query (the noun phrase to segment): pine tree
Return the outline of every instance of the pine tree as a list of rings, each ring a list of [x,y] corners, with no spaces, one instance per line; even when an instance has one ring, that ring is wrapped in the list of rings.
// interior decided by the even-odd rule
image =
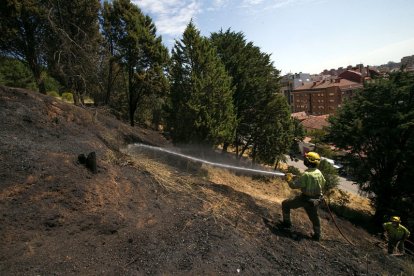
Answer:
[[[255,131],[253,137],[253,158],[254,162],[257,156],[258,161],[260,161],[266,164],[273,165],[277,164],[279,161],[289,149],[293,138],[293,122],[290,116],[290,109],[285,97],[280,94],[274,94],[273,99],[267,104],[260,117],[262,122]]]
[[[233,138],[235,123],[235,118],[232,100],[233,91],[231,85],[231,79],[226,72],[224,67],[218,57],[214,48],[206,38],[202,37],[191,21],[185,30],[181,41],[177,41],[173,49],[171,77],[172,78],[171,97],[172,106],[170,121],[172,129],[172,136],[175,142],[180,143],[198,143],[208,145],[215,145]]]
[[[48,28],[47,19],[47,1],[37,0],[24,0],[20,1],[4,0],[0,2],[0,51],[3,56],[12,56],[28,65],[36,82],[39,92],[46,94],[46,89],[42,72],[45,67],[45,34]]]
[[[414,176],[413,166],[414,162],[414,75],[410,73],[399,72],[391,75],[386,79],[379,79],[374,83],[368,85],[351,99],[345,103],[335,116],[329,118],[330,124],[328,138],[338,147],[347,151],[347,160],[355,181],[360,185],[360,189],[372,197],[376,212],[376,218],[379,223],[385,215],[399,215],[404,219],[413,219],[414,209],[414,189],[412,183]]]
[[[281,156],[290,145],[292,141],[286,141],[286,137],[292,138],[292,122],[289,117],[290,113],[285,102],[275,95],[279,89],[279,71],[275,69],[269,55],[261,52],[259,47],[254,46],[252,42],[247,43],[243,33],[238,33],[234,32],[229,29],[225,32],[213,33],[210,38],[227,70],[232,78],[232,84],[235,88],[235,92],[233,98],[234,105],[237,112],[237,119],[236,138],[234,143],[239,159],[249,147],[253,148],[253,158],[260,157],[261,160],[267,163],[271,163],[275,160],[276,156]],[[269,135],[267,138],[263,135]]]
[[[99,61],[99,56],[101,37],[99,32],[98,15],[100,4],[99,0],[84,1],[80,0],[67,1],[59,0],[50,1],[51,8],[48,18],[51,30],[48,35],[48,66],[53,76],[57,78],[66,88],[74,92],[74,96],[75,104],[83,103],[84,96],[97,88],[98,80],[97,76]]]
[[[156,28],[150,17],[144,15],[140,9],[128,0],[115,0],[111,4],[105,3],[106,24],[105,27],[107,40],[111,47],[111,53],[114,57],[113,61],[118,63],[123,69],[126,75],[126,83],[128,99],[129,118],[132,126],[134,125],[134,119],[137,108],[142,105],[146,97],[151,97],[156,98],[163,97],[168,88],[168,83],[164,72],[167,66],[169,58],[167,49],[162,43],[161,38],[156,36]],[[112,63],[108,70],[112,70],[113,63]],[[109,77],[113,72],[109,71]],[[108,82],[113,81],[108,78]]]

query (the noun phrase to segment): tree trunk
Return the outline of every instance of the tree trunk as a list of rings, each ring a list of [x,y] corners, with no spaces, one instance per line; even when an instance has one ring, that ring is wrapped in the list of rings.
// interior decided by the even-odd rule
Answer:
[[[81,104],[81,99],[80,101],[79,93],[76,91],[74,91],[73,94],[74,103],[76,106],[80,106]]]
[[[222,154],[228,153],[227,152],[229,144],[228,142],[224,142],[222,152]]]
[[[252,164],[253,166],[256,162],[256,155],[257,151],[256,147],[257,149],[256,143],[253,148],[252,155]]]
[[[109,69],[107,83],[107,89],[104,102],[105,105],[108,105],[110,101],[110,98],[112,90],[113,66],[113,61],[111,56],[109,63]]]
[[[130,124],[133,128],[134,124],[135,126],[134,121],[134,116],[136,109],[135,107],[134,109],[130,103],[129,107],[130,105],[129,112]]]
[[[32,57],[30,63],[29,61],[29,66],[35,79],[37,87],[38,87],[40,93],[45,94],[46,94],[46,88],[44,82],[44,81],[41,75],[41,71],[39,67],[39,65],[37,65],[34,59],[36,58],[34,57]]]

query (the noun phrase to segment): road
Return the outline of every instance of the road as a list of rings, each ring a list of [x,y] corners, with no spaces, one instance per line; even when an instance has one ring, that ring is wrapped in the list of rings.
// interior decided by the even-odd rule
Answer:
[[[339,188],[345,191],[350,192],[356,194],[358,194],[359,190],[358,186],[352,181],[349,180],[343,177],[339,176]],[[287,158],[287,162],[286,162],[289,166],[293,166],[297,168],[303,172],[308,168],[303,164],[303,161],[299,159],[296,163],[296,161],[291,161],[288,155]]]

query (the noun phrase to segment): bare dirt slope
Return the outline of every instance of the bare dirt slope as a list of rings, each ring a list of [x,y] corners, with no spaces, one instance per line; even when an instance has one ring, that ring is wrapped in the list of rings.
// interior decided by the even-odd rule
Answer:
[[[339,225],[356,246],[349,246],[338,234],[325,212],[321,213],[325,237],[320,243],[309,240],[310,224],[303,211],[293,211],[294,229],[293,234],[280,231],[265,219],[276,220],[280,218],[280,201],[288,195],[285,183],[280,179],[260,181],[247,176],[236,176],[229,172],[202,166],[184,166],[179,162],[167,162],[154,156],[139,154],[132,156],[124,154],[127,143],[140,142],[164,147],[169,143],[155,132],[127,126],[99,110],[76,107],[47,96],[25,90],[0,87],[0,275],[83,275],[202,274],[212,275],[223,274],[314,275],[318,274],[335,275],[394,275],[410,269],[409,260],[386,256],[381,248],[374,245],[378,241],[362,230],[338,218]],[[97,151],[98,173],[94,175],[77,162],[77,155]]]

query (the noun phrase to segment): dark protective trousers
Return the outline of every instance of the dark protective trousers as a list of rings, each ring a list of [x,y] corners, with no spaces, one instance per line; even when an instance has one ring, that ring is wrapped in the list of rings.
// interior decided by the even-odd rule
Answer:
[[[405,251],[404,240],[400,240],[390,239],[388,241],[388,252],[389,254],[393,254],[396,248],[398,248],[399,252],[403,254]]]
[[[291,224],[290,214],[290,210],[299,208],[303,207],[305,210],[309,218],[313,225],[314,234],[319,237],[321,233],[320,224],[320,219],[318,213],[318,206],[316,206],[311,202],[309,197],[303,195],[299,195],[291,199],[284,200],[282,203],[283,222],[287,224]]]

